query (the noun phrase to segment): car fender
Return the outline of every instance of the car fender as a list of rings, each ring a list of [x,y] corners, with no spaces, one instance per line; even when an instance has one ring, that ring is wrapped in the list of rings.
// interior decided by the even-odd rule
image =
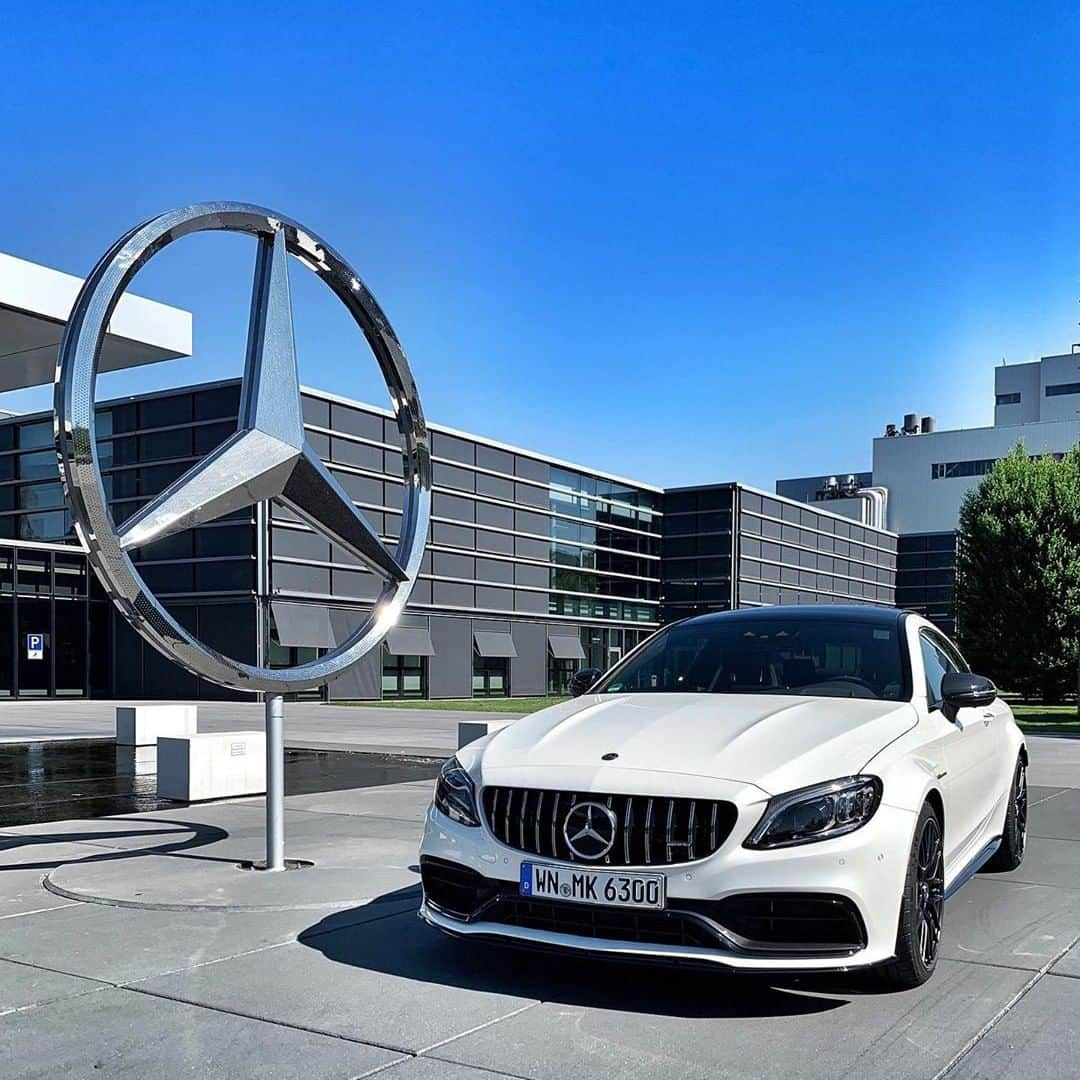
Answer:
[[[868,760],[862,771],[881,778],[883,786],[882,803],[905,810],[917,816],[926,800],[933,794],[947,815],[940,783],[945,766],[920,731],[921,724],[917,724]]]

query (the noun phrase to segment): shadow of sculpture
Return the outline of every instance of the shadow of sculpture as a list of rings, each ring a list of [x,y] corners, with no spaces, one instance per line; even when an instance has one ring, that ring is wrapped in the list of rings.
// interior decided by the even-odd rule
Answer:
[[[36,869],[47,871],[65,864],[103,862],[155,854],[217,862],[236,863],[238,858],[196,853],[197,849],[227,839],[230,834],[225,828],[195,822],[158,818],[117,818],[117,829],[70,830],[27,834],[0,834],[0,854],[26,849],[27,861],[0,861],[0,875],[5,871]],[[33,848],[57,844],[81,844],[88,844],[87,852],[73,858],[34,858]],[[131,847],[112,847],[108,841],[147,838],[147,843]],[[142,829],[121,828],[126,823],[150,824],[158,828]],[[89,845],[99,846],[105,850],[93,851]]]

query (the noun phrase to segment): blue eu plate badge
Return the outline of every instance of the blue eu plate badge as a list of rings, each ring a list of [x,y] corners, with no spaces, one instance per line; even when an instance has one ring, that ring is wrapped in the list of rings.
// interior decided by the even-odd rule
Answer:
[[[532,894],[532,865],[524,861],[520,866],[520,873],[519,877],[520,887],[520,893],[527,896]]]

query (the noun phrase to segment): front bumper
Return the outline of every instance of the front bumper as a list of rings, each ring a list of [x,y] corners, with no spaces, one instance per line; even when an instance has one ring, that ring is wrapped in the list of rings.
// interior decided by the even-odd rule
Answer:
[[[459,826],[431,807],[427,817],[420,858],[426,893],[420,914],[430,925],[455,936],[503,939],[524,945],[683,963],[700,963],[748,971],[823,971],[867,966],[887,960],[894,954],[901,898],[915,818],[909,812],[883,804],[869,824],[853,833],[827,841],[787,849],[751,850],[741,846],[761,812],[742,813],[730,836],[713,856],[691,863],[633,868],[666,874],[668,907],[662,912],[640,912],[554,900],[531,901],[517,895],[521,862],[541,860],[500,843],[487,829]]]

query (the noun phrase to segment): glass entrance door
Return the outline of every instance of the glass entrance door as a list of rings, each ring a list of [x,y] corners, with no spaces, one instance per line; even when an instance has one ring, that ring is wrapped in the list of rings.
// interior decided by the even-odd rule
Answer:
[[[19,597],[17,606],[18,633],[17,638],[18,660],[18,696],[23,697],[46,697],[51,693],[51,659],[52,645],[50,600]]]

